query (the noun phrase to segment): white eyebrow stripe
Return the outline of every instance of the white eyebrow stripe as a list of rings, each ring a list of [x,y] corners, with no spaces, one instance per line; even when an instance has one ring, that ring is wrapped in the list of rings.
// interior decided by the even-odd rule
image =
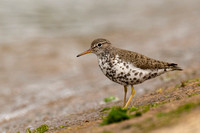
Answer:
[[[99,43],[103,44],[108,42],[106,41],[102,42],[99,42],[95,44],[93,48],[99,47],[98,46]]]
[[[107,43],[107,41],[103,41],[105,42],[101,42],[102,44]],[[98,44],[98,43],[97,42],[97,44]]]

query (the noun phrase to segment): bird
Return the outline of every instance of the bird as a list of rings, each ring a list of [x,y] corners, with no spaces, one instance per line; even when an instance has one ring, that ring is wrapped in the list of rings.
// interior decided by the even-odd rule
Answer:
[[[167,72],[176,70],[180,71],[183,69],[177,65],[179,64],[174,63],[170,63],[162,61],[157,60],[138,53],[123,49],[115,47],[109,40],[102,38],[97,38],[91,43],[91,47],[89,49],[82,53],[77,55],[77,57],[79,57],[86,54],[92,53],[96,55],[98,60],[98,64],[103,74],[111,80],[121,85],[123,85],[124,89],[124,98],[123,107],[127,109],[135,93],[134,85],[140,84],[141,83],[145,81],[156,77]],[[128,100],[129,101],[126,101],[127,91],[128,86],[131,86],[131,94]]]

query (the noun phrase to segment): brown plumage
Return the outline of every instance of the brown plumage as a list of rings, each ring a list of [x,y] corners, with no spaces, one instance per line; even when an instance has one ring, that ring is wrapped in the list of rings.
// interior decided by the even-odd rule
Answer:
[[[138,53],[130,51],[117,48],[112,45],[109,40],[104,39],[100,38],[93,41],[90,49],[82,53],[77,56],[78,57],[85,54],[92,53],[96,54],[98,58],[99,64],[99,66],[104,74],[111,80],[122,85],[124,85],[125,96],[124,97],[124,107],[127,108],[131,100],[135,93],[135,91],[133,87],[133,85],[141,83],[147,80],[158,76],[168,71],[181,70],[182,70],[178,65],[174,63],[170,63],[153,59]],[[126,98],[127,86],[131,84],[132,90],[132,92],[130,97],[127,103],[126,102]]]
[[[174,63],[170,63],[157,60],[153,59],[138,53],[126,50],[120,49],[117,48],[116,50],[120,57],[121,58],[128,62],[132,63],[137,67],[143,69],[169,69],[178,70],[182,70],[178,65]]]

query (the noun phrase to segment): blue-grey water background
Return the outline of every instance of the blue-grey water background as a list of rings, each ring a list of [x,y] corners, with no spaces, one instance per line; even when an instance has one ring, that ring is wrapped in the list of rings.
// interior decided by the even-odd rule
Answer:
[[[89,48],[92,40],[99,37],[103,37],[109,39],[112,43],[118,47],[142,53],[153,58],[177,63],[185,69],[192,68],[199,65],[200,61],[200,16],[200,1],[196,0],[186,0],[178,1],[170,0],[138,1],[136,0],[124,2],[120,0],[110,1],[78,0],[59,0],[55,1],[51,0],[0,0],[0,132],[23,130],[29,127],[35,127],[41,123],[37,121],[43,121],[51,123],[48,119],[57,117],[95,107],[103,103],[103,98],[113,95],[122,99],[123,97],[123,87],[110,81],[103,75],[98,67],[97,61],[95,55],[89,55],[76,59],[76,55]],[[164,74],[161,78],[154,79],[136,87],[137,95],[141,94],[148,90],[174,79],[169,76]],[[188,78],[183,75],[182,78]]]

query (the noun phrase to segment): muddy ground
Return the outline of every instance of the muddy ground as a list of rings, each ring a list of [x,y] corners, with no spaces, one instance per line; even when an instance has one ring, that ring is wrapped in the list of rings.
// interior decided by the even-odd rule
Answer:
[[[121,106],[122,101],[118,102],[114,102],[107,105],[101,106],[96,109],[92,109],[85,112],[79,114],[75,114],[69,117],[80,121],[72,124],[68,123],[66,128],[58,131],[55,133],[66,133],[70,132],[83,133],[111,133],[120,132],[118,133],[124,132],[129,133],[133,132],[138,133],[145,132],[168,133],[166,132],[179,133],[177,132],[189,133],[191,132],[198,133],[200,130],[199,124],[200,120],[200,114],[199,116],[200,108],[200,96],[199,98],[200,90],[200,78],[194,78],[194,79],[183,81],[181,83],[174,86],[166,87],[157,89],[142,96],[134,98],[133,102],[131,103],[130,107],[133,106],[137,107],[143,105],[147,105],[162,104],[159,106],[150,108],[150,110],[142,114],[142,116],[121,122],[104,126],[99,126],[102,122],[102,117],[108,115],[108,112],[102,114],[102,109],[106,107],[117,106]],[[174,112],[178,107],[193,103],[198,104],[198,106],[189,110],[186,109],[177,113]],[[161,118],[157,117],[160,112],[164,113],[173,112],[173,114],[173,116]],[[54,132],[53,130],[49,132]]]
[[[98,128],[98,130],[103,131],[105,127],[99,127],[101,115],[99,111],[103,108],[109,106],[117,105],[121,106],[123,97],[123,87],[110,81],[104,77],[98,67],[97,62],[94,56],[89,55],[85,58],[76,59],[76,53],[88,47],[79,48],[75,45],[71,46],[63,44],[66,39],[60,39],[60,47],[54,47],[54,43],[59,43],[56,41],[52,41],[42,40],[25,44],[20,44],[21,47],[15,47],[15,45],[2,45],[1,54],[5,57],[10,57],[10,62],[14,64],[9,66],[9,60],[2,59],[1,61],[8,61],[1,68],[1,89],[1,100],[1,119],[0,124],[3,131],[14,133],[18,131],[23,132],[28,128],[35,129],[46,123],[49,127],[50,132],[56,131],[61,127],[65,129],[63,132],[75,131],[79,132],[79,128],[86,128],[89,132],[91,128]],[[153,102],[159,102],[159,99],[151,97],[151,95],[145,99],[140,97],[153,91],[156,89],[174,87],[182,81],[198,78],[200,74],[199,71],[200,67],[199,58],[196,58],[200,52],[198,43],[192,43],[195,40],[191,39],[191,44],[183,45],[186,47],[181,47],[182,44],[172,43],[170,47],[166,47],[169,53],[162,53],[163,49],[155,45],[155,49],[147,52],[147,55],[158,56],[153,54],[155,50],[162,60],[174,60],[183,67],[184,71],[180,72],[171,72],[154,79],[147,81],[140,85],[135,86],[136,90],[136,94],[132,104],[130,105],[136,105],[145,104]],[[110,96],[114,96],[119,98],[119,102],[104,104],[103,99]],[[136,48],[145,49],[145,45],[135,46]],[[67,48],[74,49],[70,52],[64,52]],[[154,95],[159,97],[166,94],[164,90],[164,93]],[[178,94],[181,98],[188,91]],[[171,49],[174,44],[180,45]],[[173,51],[178,54],[173,55]],[[195,34],[192,38],[197,37]],[[191,49],[187,51],[188,47]],[[126,45],[127,48],[130,45]],[[191,37],[190,35],[187,39]],[[169,59],[164,58],[169,57]]]
[[[198,101],[199,95],[194,95],[199,92],[199,87],[194,85],[178,86],[183,81],[200,78],[200,57],[200,5],[199,0],[190,0],[176,1],[172,0],[164,1],[157,0],[148,2],[134,0],[129,3],[125,3],[119,0],[115,3],[111,2],[98,2],[90,0],[84,1],[80,6],[72,0],[67,0],[44,2],[20,0],[16,2],[12,1],[0,1],[1,8],[0,13],[1,22],[0,29],[0,133],[16,133],[17,131],[24,132],[28,129],[32,130],[44,124],[49,125],[49,132],[113,132],[117,131],[130,132],[134,130],[141,132],[147,131],[142,129],[150,129],[146,127],[139,129],[131,125],[144,119],[148,116],[154,118],[154,114],[164,110],[169,111],[177,108],[187,102]],[[102,115],[108,115],[100,113],[103,108],[122,105],[123,93],[123,87],[107,79],[99,69],[95,55],[88,55],[76,59],[76,55],[89,48],[92,41],[99,36],[110,40],[115,46],[141,53],[147,56],[157,59],[169,62],[175,62],[184,69],[182,72],[170,72],[135,86],[136,94],[130,106],[137,106],[149,104],[156,102],[169,101],[164,105],[151,109],[140,117],[136,118],[117,124],[101,127],[99,125]],[[176,119],[176,122],[154,127],[150,131],[164,132],[168,130],[175,131],[182,128],[180,127],[194,126],[194,132],[197,131],[195,122],[198,117],[193,118],[193,114],[199,114],[198,109],[194,108],[187,113]],[[118,102],[104,103],[104,98],[114,96],[118,98]],[[188,119],[188,125],[183,124],[181,119]],[[160,121],[155,118],[155,122]]]

